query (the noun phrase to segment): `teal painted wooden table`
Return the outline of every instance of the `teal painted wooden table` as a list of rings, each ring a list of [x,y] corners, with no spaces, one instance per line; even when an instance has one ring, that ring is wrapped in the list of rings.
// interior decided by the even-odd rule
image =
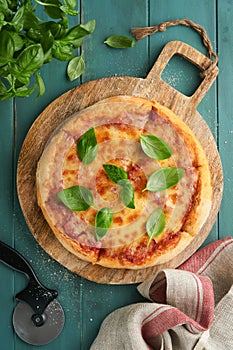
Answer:
[[[66,63],[54,61],[40,70],[46,85],[46,94],[37,100],[34,95],[28,98],[0,102],[0,162],[1,166],[0,187],[0,239],[19,250],[30,262],[43,283],[59,291],[59,300],[64,309],[66,320],[64,329],[60,336],[50,344],[40,347],[44,349],[76,349],[87,350],[96,336],[101,323],[107,314],[119,307],[143,300],[136,290],[136,285],[104,285],[91,282],[72,273],[52,259],[37,243],[28,229],[19,205],[16,189],[16,179],[17,161],[23,141],[32,123],[43,109],[58,96],[75,86],[94,79],[118,75],[145,77],[165,44],[172,40],[184,41],[205,54],[205,50],[198,34],[191,29],[182,26],[170,28],[165,32],[156,34],[137,43],[133,49],[117,50],[108,48],[103,42],[107,36],[114,34],[128,35],[131,28],[141,26],[155,25],[161,22],[176,19],[188,18],[205,28],[219,56],[219,77],[198,107],[198,110],[209,126],[215,138],[222,161],[225,180],[223,198],[218,218],[205,243],[205,244],[232,234],[233,228],[232,202],[233,182],[233,160],[232,156],[233,136],[233,114],[232,110],[233,78],[232,56],[233,52],[233,33],[232,28],[233,0],[190,1],[186,0],[117,0],[84,0],[78,2],[77,8],[81,10],[81,17],[84,22],[96,18],[96,30],[91,36],[85,39],[83,47],[86,70],[79,80],[71,83],[67,80],[65,73]],[[21,350],[31,348],[36,348],[21,341],[14,333],[12,327],[12,313],[15,306],[14,295],[26,285],[26,279],[18,273],[12,271],[4,265],[0,263],[0,348],[5,350]],[[177,89],[188,95],[192,94],[200,82],[197,69],[179,57],[174,57],[163,73],[163,79]]]

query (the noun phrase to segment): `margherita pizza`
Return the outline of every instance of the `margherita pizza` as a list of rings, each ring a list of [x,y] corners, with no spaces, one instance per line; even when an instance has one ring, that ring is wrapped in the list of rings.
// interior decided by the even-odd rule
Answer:
[[[207,159],[199,142],[188,126],[171,111],[156,102],[137,97],[117,96],[103,100],[77,113],[64,122],[50,139],[39,161],[37,171],[37,190],[38,202],[47,221],[55,235],[62,245],[80,259],[111,268],[120,268],[137,269],[156,265],[169,261],[186,248],[195,236],[199,233],[209,214],[212,200],[211,179]]]

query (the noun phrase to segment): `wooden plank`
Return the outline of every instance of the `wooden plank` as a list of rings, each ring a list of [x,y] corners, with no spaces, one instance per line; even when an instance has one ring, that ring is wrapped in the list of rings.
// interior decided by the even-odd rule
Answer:
[[[162,22],[177,19],[189,19],[203,27],[206,31],[213,45],[213,48],[216,49],[216,13],[215,2],[211,2],[198,0],[187,3],[185,0],[158,0],[150,2],[150,25],[156,25]],[[165,81],[178,90],[188,95],[193,91],[200,81],[196,67],[192,66],[183,60],[174,57],[168,66],[162,77]],[[150,67],[154,59],[162,49],[166,42],[173,40],[179,40],[184,41],[205,54],[206,50],[203,45],[201,37],[193,29],[182,26],[168,28],[165,32],[153,34],[150,38]],[[217,143],[218,128],[217,103],[217,85],[215,83],[198,107],[197,109],[209,126]],[[205,244],[218,239],[218,219],[206,241]]]
[[[0,174],[0,223],[1,227],[0,234],[0,239],[4,242],[12,246],[14,245],[14,237],[13,232],[14,224],[13,203],[14,199],[13,197],[14,175],[13,165],[14,147],[14,113],[13,102],[11,99],[10,101],[0,102],[0,151],[0,161],[1,167]],[[14,304],[14,272],[6,266],[0,263],[0,272],[1,280],[0,293],[1,299],[0,306],[1,304],[0,321],[0,338],[3,343],[4,339],[4,347],[10,350],[14,350],[14,340],[12,324],[12,315]]]
[[[219,121],[219,147],[222,160],[224,174],[225,178],[224,187],[224,194],[220,213],[219,232],[221,238],[228,235],[232,235],[233,221],[233,206],[232,202],[233,194],[233,162],[232,158],[233,140],[233,123],[232,100],[232,93],[233,71],[232,62],[233,48],[232,44],[233,40],[232,19],[233,13],[233,1],[222,0],[224,1],[218,2],[218,40],[219,62],[220,74],[218,80],[218,86],[219,94],[218,99]]]

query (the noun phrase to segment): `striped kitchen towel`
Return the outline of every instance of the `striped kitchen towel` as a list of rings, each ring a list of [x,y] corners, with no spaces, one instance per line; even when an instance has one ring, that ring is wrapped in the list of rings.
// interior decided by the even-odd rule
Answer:
[[[229,237],[222,240],[217,241],[199,250],[181,266],[177,269],[169,269],[161,270],[151,279],[144,282],[138,286],[139,292],[151,302],[133,304],[119,309],[110,314],[103,322],[98,335],[91,347],[90,350],[147,350],[151,349],[166,350],[233,350],[233,239]]]

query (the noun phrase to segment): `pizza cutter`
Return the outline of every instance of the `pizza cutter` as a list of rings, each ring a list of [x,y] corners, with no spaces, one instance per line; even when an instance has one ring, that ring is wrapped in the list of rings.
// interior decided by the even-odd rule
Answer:
[[[59,293],[55,290],[49,289],[42,285],[36,276],[32,268],[25,258],[17,251],[6,244],[0,241],[0,261],[15,270],[25,274],[28,278],[29,282],[26,288],[17,294],[15,298],[18,302],[13,314],[13,324],[16,334],[24,341],[32,345],[43,345],[49,343],[59,335],[63,328],[64,324],[64,313],[62,307],[56,299]]]

